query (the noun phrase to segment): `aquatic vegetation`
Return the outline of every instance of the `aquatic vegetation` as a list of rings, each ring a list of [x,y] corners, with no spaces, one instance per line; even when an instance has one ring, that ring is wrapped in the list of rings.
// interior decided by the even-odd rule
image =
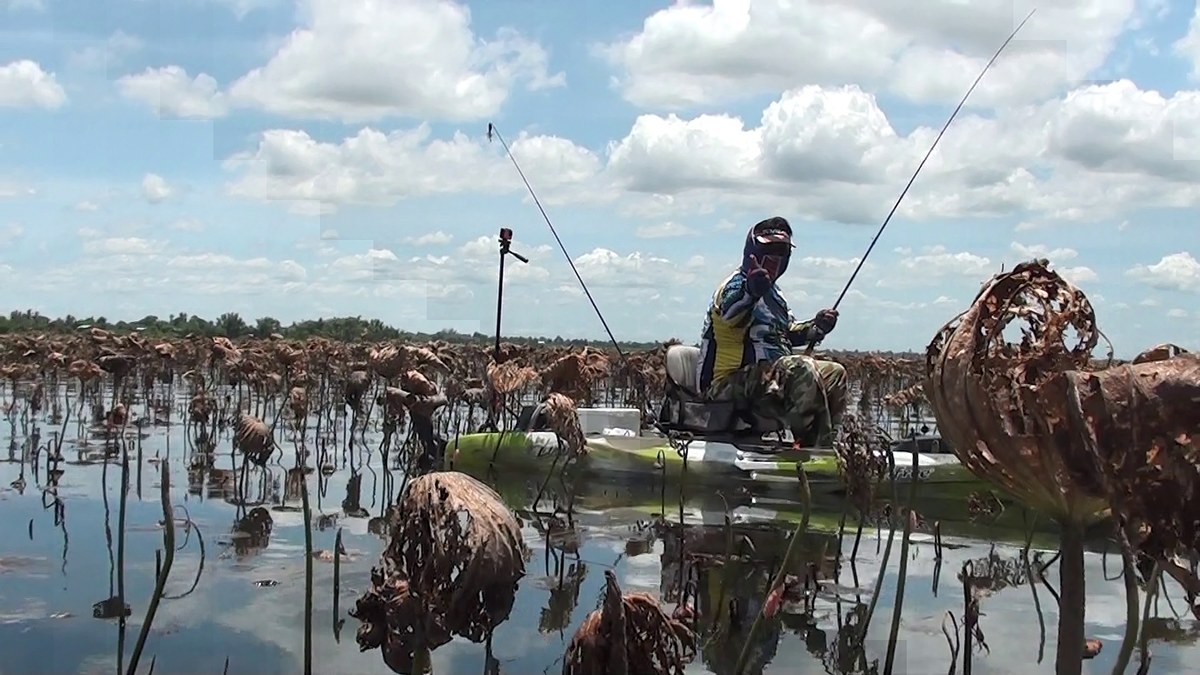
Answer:
[[[1111,513],[1123,524],[1123,538],[1155,560],[1162,560],[1183,546],[1195,553],[1200,460],[1194,435],[1200,424],[1195,402],[1200,396],[1200,359],[1162,345],[1129,364],[1097,363],[1092,354],[1101,337],[1093,307],[1083,293],[1050,269],[1046,260],[1033,260],[991,278],[967,310],[945,325],[928,346],[925,390],[939,422],[939,428],[965,465],[1028,505],[1056,519],[1062,527],[1061,596],[1057,673],[1078,672],[1085,654],[1082,529]],[[1019,320],[1019,341],[1009,341],[1004,332]],[[1189,597],[1196,596],[1197,584],[1189,586]]]
[[[555,432],[571,455],[585,452],[585,439],[580,424],[574,401],[563,393],[551,392],[542,403],[548,427]]]
[[[1165,560],[1182,551],[1200,552],[1200,406],[1200,354],[1190,354],[1170,344],[1143,352],[1133,362],[1096,372],[1068,372],[1066,378],[1071,391],[1068,411],[1087,448],[1093,455],[1105,494],[1125,524],[1133,546],[1155,560]]]
[[[89,391],[115,383],[125,392],[105,408],[106,412],[135,399],[138,393],[182,379],[189,392],[187,419],[201,436],[229,424],[239,424],[240,414],[249,414],[274,430],[276,422],[266,414],[269,402],[286,401],[287,416],[295,424],[337,399],[359,414],[369,413],[367,404],[390,387],[426,397],[433,390],[444,393],[449,403],[494,409],[501,424],[512,402],[559,393],[580,405],[626,406],[653,410],[665,392],[665,347],[679,343],[673,339],[654,349],[617,356],[615,351],[600,348],[502,343],[498,360],[484,344],[453,344],[443,341],[415,344],[398,341],[349,343],[314,337],[308,339],[199,337],[145,338],[136,333],[120,334],[94,328],[70,334],[15,333],[0,335],[0,371],[14,391],[18,383],[28,383],[31,396],[36,382],[61,383],[65,377],[75,378]],[[860,399],[860,416],[871,419],[891,417],[898,408],[918,409],[923,405],[919,386],[923,373],[919,359],[878,354],[834,351],[818,355],[843,364]],[[488,401],[491,393],[501,400]]]
[[[695,656],[695,637],[691,624],[693,619],[689,608],[681,606],[674,616],[669,616],[659,605],[655,598],[645,593],[623,593],[612,571],[606,569],[604,590],[599,608],[589,614],[574,634],[566,650],[562,671],[564,675],[648,675],[653,674],[682,675],[686,666]]]
[[[814,659],[839,672],[903,671],[903,634],[915,600],[911,575],[930,545],[907,533],[932,530],[936,570],[941,568],[943,520],[887,487],[889,435],[879,427],[886,420],[922,418],[931,407],[960,457],[1002,490],[1068,522],[1087,523],[1114,512],[1138,561],[1141,579],[1169,577],[1200,592],[1186,559],[1197,550],[1195,418],[1196,357],[1164,344],[1123,365],[1084,356],[1100,337],[1085,298],[1025,269],[1026,277],[992,287],[993,307],[1031,291],[1033,298],[1012,313],[1036,326],[1040,336],[1012,345],[972,340],[970,325],[1004,333],[986,305],[944,336],[948,345],[928,361],[883,354],[827,354],[847,367],[858,404],[835,444],[842,481],[831,516],[802,507],[792,538],[774,526],[749,528],[734,522],[743,517],[783,519],[776,507],[732,483],[718,496],[685,480],[669,491],[656,473],[607,487],[550,481],[561,465],[542,475],[481,477],[443,470],[447,437],[489,424],[506,429],[525,406],[538,405],[566,463],[587,452],[577,407],[589,404],[654,410],[663,393],[665,346],[623,354],[602,348],[503,343],[497,359],[488,344],[348,342],[327,339],[155,337],[100,331],[0,335],[3,410],[20,447],[9,456],[45,472],[29,474],[58,522],[66,499],[53,493],[73,450],[68,425],[77,425],[81,462],[122,462],[125,485],[141,460],[141,439],[163,432],[181,434],[187,494],[224,501],[231,516],[218,524],[218,566],[273,565],[304,528],[304,668],[319,672],[325,666],[314,627],[327,626],[321,566],[332,563],[334,640],[348,610],[360,620],[359,648],[379,648],[386,666],[398,672],[418,672],[433,660],[433,650],[457,637],[484,644],[486,670],[508,669],[512,654],[492,653],[492,636],[529,629],[567,633],[567,672],[680,672],[698,656],[712,672],[729,672],[741,658],[752,672],[770,662],[786,632],[801,633]],[[982,643],[981,608],[1007,586],[1046,584],[1044,564],[1035,558],[979,559],[963,569],[964,649],[951,647],[966,665]],[[137,555],[115,554],[115,586],[98,611],[114,623],[145,614],[170,625],[172,599],[205,590],[202,540],[196,525],[176,519],[176,531],[199,542],[202,561],[184,560],[185,580],[175,571],[157,612],[129,603],[124,570]],[[598,558],[588,537],[608,527],[608,503],[620,504],[644,477],[655,495],[653,524],[622,542],[617,564]],[[346,534],[387,542],[366,590],[338,600],[359,555],[342,547],[342,526],[355,521]],[[649,554],[662,539],[661,592],[624,592],[616,583],[620,561]],[[982,490],[960,504],[962,513],[998,530],[1018,509]],[[545,594],[527,627],[511,620],[517,586]],[[716,526],[685,525],[685,505],[718,499]],[[892,622],[867,633],[883,587],[897,586]],[[546,577],[525,583],[531,537],[544,540]],[[860,584],[860,540],[873,540],[878,571]],[[575,612],[580,596],[591,595],[603,572],[605,601],[592,613]],[[159,627],[146,622],[141,669],[154,663]],[[262,571],[253,578],[256,588],[288,588],[287,575]],[[1045,304],[1078,310],[1071,321],[1039,319]],[[858,514],[858,534],[841,546],[849,512]],[[59,426],[50,443],[37,440],[46,419]],[[901,532],[901,565],[889,559],[895,532]],[[121,552],[126,525],[122,515],[111,538]],[[1072,586],[1063,584],[1064,617],[1072,610]],[[788,472],[789,490],[802,493],[804,484]],[[1144,637],[1158,626],[1146,607]],[[596,502],[576,512],[576,493]],[[166,464],[178,449],[145,459]],[[12,489],[26,490],[24,470]],[[882,530],[863,537],[863,523]]]
[[[939,423],[939,429],[966,467],[1015,496],[1019,501],[1058,520],[1083,525],[1100,519],[1106,507],[1090,457],[1067,440],[1071,432],[1066,411],[1066,371],[1088,368],[1099,337],[1093,308],[1083,293],[1038,262],[1020,264],[1010,271],[995,276],[982,290],[970,307],[943,327],[927,348],[927,378],[924,388]],[[1009,342],[1005,333],[1013,321],[1021,321],[1018,343]]]
[[[249,461],[259,466],[263,466],[274,452],[276,448],[270,429],[264,422],[251,415],[245,414],[239,418],[234,438],[234,447],[246,456]]]
[[[396,673],[411,673],[435,649],[457,636],[480,643],[511,613],[518,581],[524,576],[527,551],[514,515],[493,489],[470,476],[455,472],[434,472],[412,479],[393,513],[390,542],[370,576],[372,587],[360,597],[350,615],[362,621],[357,640],[362,650],[381,648],[384,662]]]
[[[889,475],[888,455],[885,451],[889,444],[889,440],[878,427],[866,423],[857,415],[846,415],[834,445],[838,460],[839,474],[845,486],[849,504],[857,511],[861,521],[870,511],[884,478]]]

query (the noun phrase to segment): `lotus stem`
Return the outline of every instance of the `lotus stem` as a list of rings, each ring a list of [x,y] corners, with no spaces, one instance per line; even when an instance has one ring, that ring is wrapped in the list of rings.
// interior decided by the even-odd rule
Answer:
[[[889,635],[884,671],[884,675],[890,675],[893,671],[904,599],[908,561],[908,553],[913,525],[916,519],[914,508],[920,478],[919,463],[919,444],[913,442],[913,467],[910,482],[907,508],[908,512],[904,523],[900,554],[900,558],[893,614]],[[940,568],[940,553],[938,564]]]
[[[1045,617],[1040,602],[1037,590],[1037,582],[1034,577],[1033,566],[1029,556],[1029,548],[1027,544],[1021,555],[1023,560],[1027,579],[1028,578],[1035,610],[1038,619],[1039,629],[1039,635],[1038,656],[1037,663],[1040,665],[1044,658],[1046,637]],[[1042,574],[1040,568],[1038,574]]]
[[[1140,663],[1138,671],[1139,675],[1148,672],[1151,659],[1151,655],[1148,647],[1149,637],[1146,631],[1146,626],[1149,621],[1151,608],[1159,590],[1159,584],[1163,568],[1161,562],[1156,564],[1147,585],[1147,594],[1143,611],[1139,639]]]
[[[1055,672],[1059,675],[1081,675],[1086,637],[1084,633],[1086,588],[1084,558],[1084,526],[1077,522],[1066,521],[1061,524],[1060,547],[1061,554],[1059,562],[1060,581],[1059,618]]]
[[[895,532],[894,513],[889,518],[889,535],[883,551],[881,560],[871,599],[869,603],[858,634],[857,645],[861,649],[865,643],[866,638],[881,592],[894,541]],[[894,457],[888,452],[888,472],[893,499],[895,503],[896,489],[895,466]]]
[[[340,642],[340,624],[339,620],[340,610],[340,577],[341,555],[343,546],[342,539],[342,528],[338,527],[335,539],[333,570],[333,629],[335,641]]]
[[[1120,675],[1125,672],[1130,662],[1133,650],[1138,636],[1140,623],[1139,600],[1140,593],[1136,578],[1136,568],[1132,552],[1128,546],[1123,546],[1123,570],[1124,584],[1126,596],[1127,622],[1122,644],[1112,671],[1112,675]]]
[[[964,603],[962,627],[963,643],[962,647],[963,663],[963,675],[972,675],[972,656],[974,631],[978,621],[978,604],[972,593],[972,585],[974,568],[970,560],[963,564],[962,571],[962,583]]]
[[[313,593],[313,552],[312,519],[307,482],[307,476],[304,472],[305,463],[299,462],[301,469],[301,494],[304,520],[305,536],[305,589],[304,612],[304,675],[312,675]],[[299,451],[296,458],[299,460]]]
[[[118,626],[118,672],[124,672],[125,637],[127,624],[125,588],[125,551],[127,502],[129,483],[129,471],[128,452],[121,440],[122,453],[121,490],[120,495],[118,517],[117,568]]]
[[[127,675],[136,675],[138,664],[161,600],[164,594],[166,582],[169,576],[175,556],[175,540],[174,515],[170,500],[170,487],[168,463],[163,461],[160,465],[161,473],[161,486],[160,499],[163,513],[164,539],[164,558],[160,569],[157,574],[155,587],[152,595],[130,659]]]

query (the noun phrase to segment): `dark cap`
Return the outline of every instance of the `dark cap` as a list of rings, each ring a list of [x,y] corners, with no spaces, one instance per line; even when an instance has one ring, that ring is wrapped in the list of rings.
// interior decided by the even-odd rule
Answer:
[[[773,217],[757,223],[752,229],[752,235],[755,243],[764,246],[783,244],[794,249],[792,241],[792,229],[787,220],[781,217]]]

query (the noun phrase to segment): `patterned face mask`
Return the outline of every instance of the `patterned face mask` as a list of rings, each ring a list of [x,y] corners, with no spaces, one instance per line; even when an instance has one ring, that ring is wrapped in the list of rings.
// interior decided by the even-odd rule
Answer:
[[[777,280],[786,266],[787,256],[770,254],[758,257],[759,264],[767,273],[772,280]]]
[[[791,228],[781,217],[764,221],[753,226],[747,234],[743,250],[742,270],[748,273],[755,267],[764,269],[773,281],[778,280],[786,271],[794,247],[791,241]]]

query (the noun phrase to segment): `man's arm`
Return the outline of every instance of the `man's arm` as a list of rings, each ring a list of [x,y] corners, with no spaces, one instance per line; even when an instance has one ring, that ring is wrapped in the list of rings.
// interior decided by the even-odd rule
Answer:
[[[790,342],[793,347],[799,347],[806,346],[811,343],[820,343],[824,336],[820,331],[815,330],[815,324],[813,320],[803,321],[797,321],[794,317],[790,317],[790,321],[788,337]]]
[[[721,320],[736,327],[748,326],[751,320],[752,311],[758,299],[750,293],[744,276],[739,274],[731,277],[722,289],[716,303],[716,309]]]
[[[811,344],[819,344],[836,326],[838,316],[836,310],[830,309],[820,310],[813,319],[799,323],[789,312],[790,321],[788,338],[793,347],[804,346]]]

